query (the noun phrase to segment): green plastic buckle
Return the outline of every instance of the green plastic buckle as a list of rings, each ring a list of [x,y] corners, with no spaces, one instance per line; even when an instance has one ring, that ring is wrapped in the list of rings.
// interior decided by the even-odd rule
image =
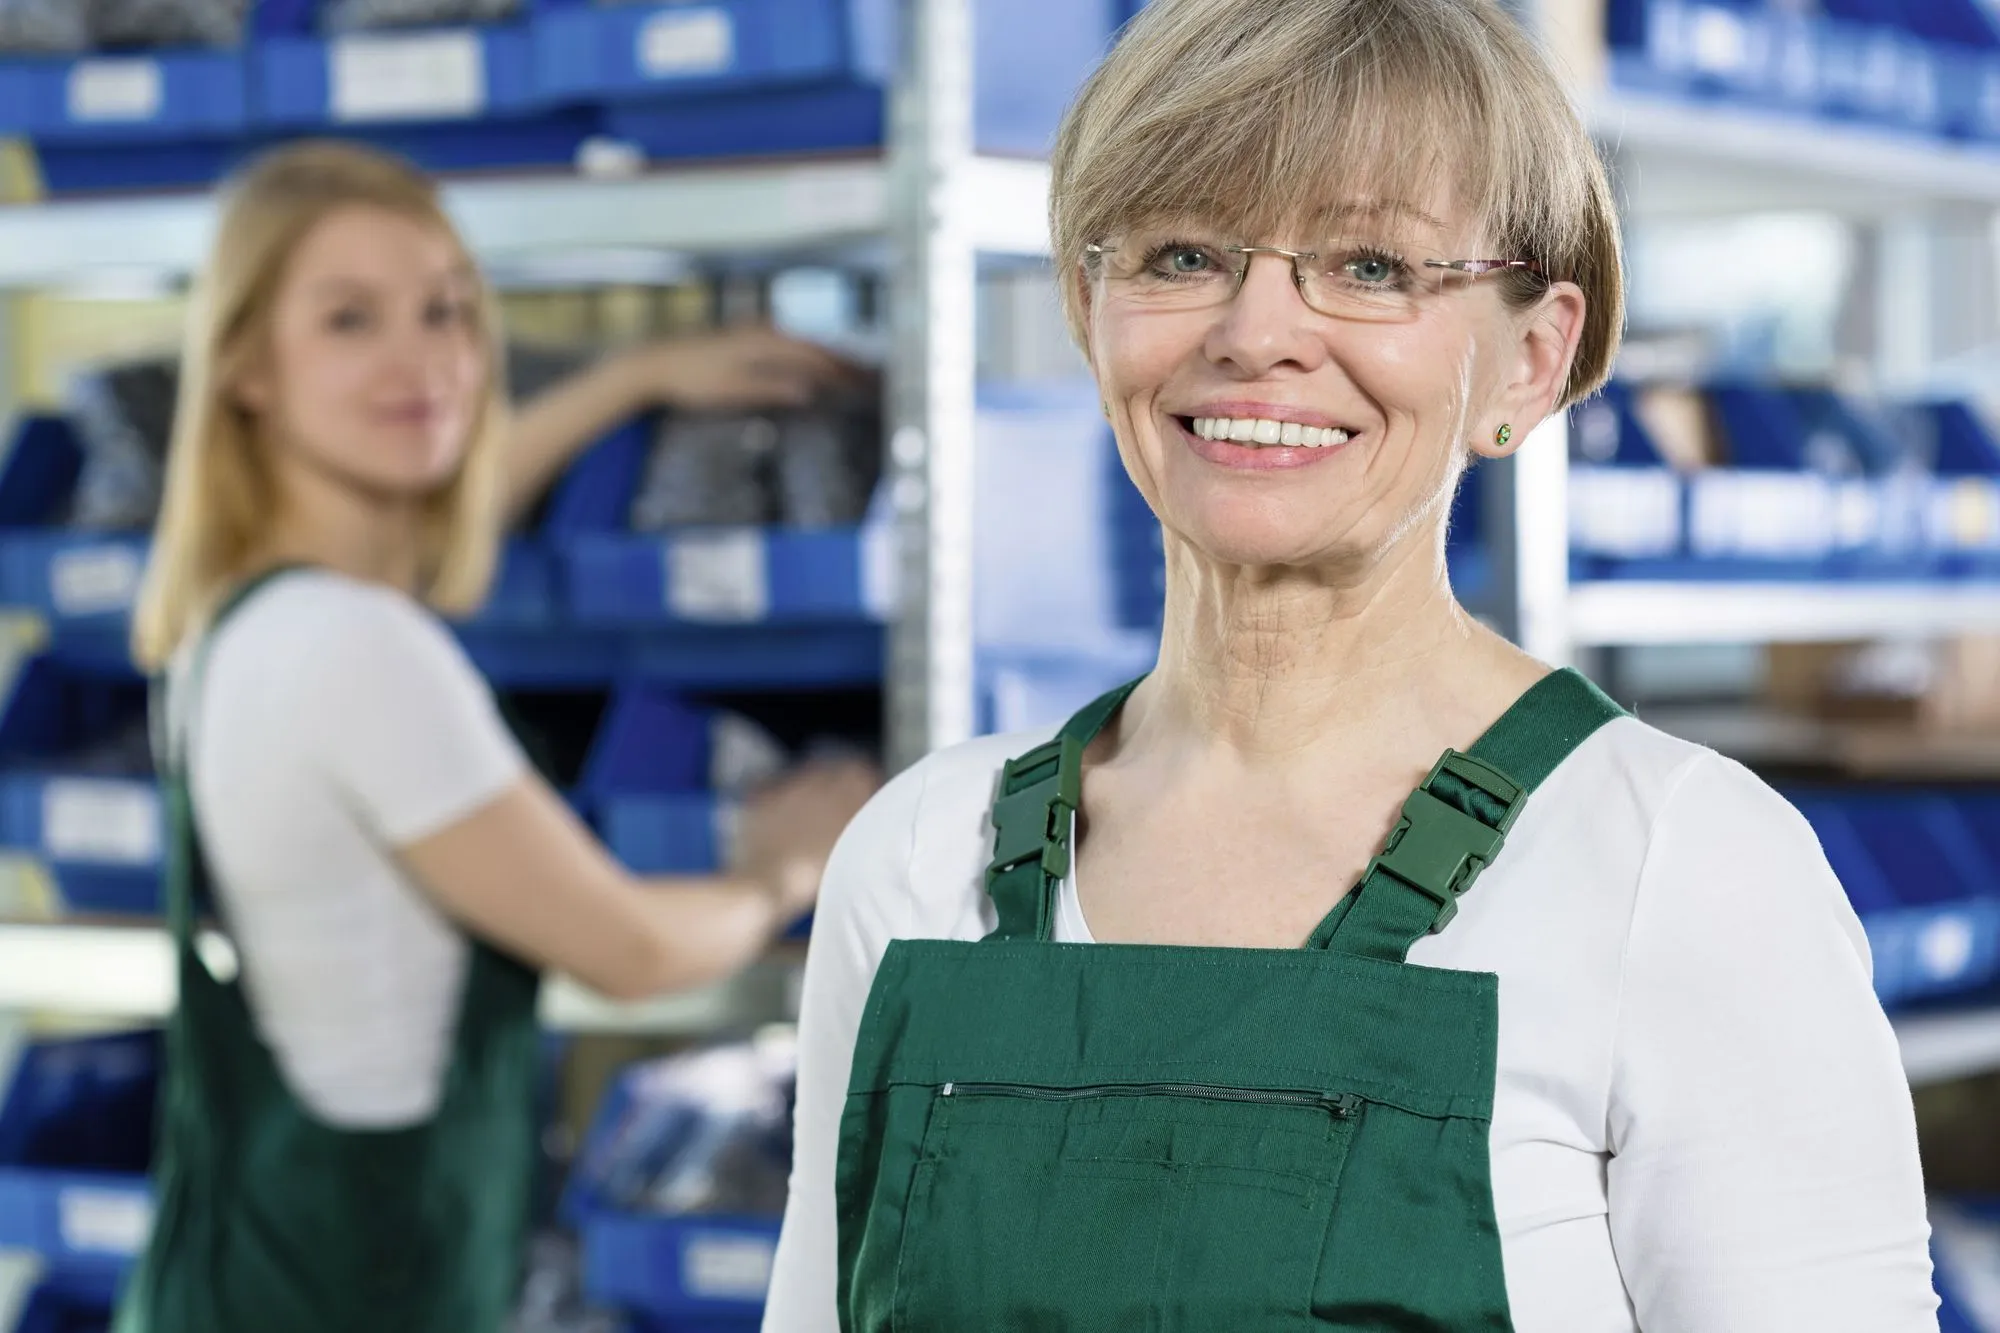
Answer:
[[[1080,806],[1082,747],[1074,737],[1062,736],[1006,764],[1000,784],[1003,792],[1025,780],[1027,786],[1001,797],[994,806],[995,856],[988,869],[989,880],[1039,858],[1043,873],[1058,880],[1067,875],[1070,862],[1073,815]]]
[[[1441,904],[1430,933],[1442,931],[1456,915],[1457,901],[1498,853],[1523,803],[1524,789],[1496,768],[1456,751],[1447,751],[1421,786],[1405,801],[1401,818],[1382,852],[1368,867],[1368,876],[1380,870]],[[1445,773],[1486,794],[1504,808],[1497,825],[1489,826],[1432,793],[1431,788]]]

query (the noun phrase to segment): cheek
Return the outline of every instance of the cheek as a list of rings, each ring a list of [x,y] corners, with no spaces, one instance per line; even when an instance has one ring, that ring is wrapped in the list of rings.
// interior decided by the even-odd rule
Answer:
[[[362,409],[364,389],[372,372],[370,357],[350,342],[317,330],[279,330],[273,340],[273,363],[280,399],[280,413],[293,434],[311,435],[317,422],[348,417]]]
[[[1092,349],[1100,387],[1115,409],[1121,401],[1157,391],[1190,355],[1199,351],[1200,338],[1190,331],[1187,320],[1168,317],[1127,316],[1102,318],[1094,334]]]

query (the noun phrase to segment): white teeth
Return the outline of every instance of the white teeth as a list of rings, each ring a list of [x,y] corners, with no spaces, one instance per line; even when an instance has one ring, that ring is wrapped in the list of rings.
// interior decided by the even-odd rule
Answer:
[[[1321,448],[1345,443],[1350,437],[1347,431],[1336,428],[1323,428],[1270,419],[1194,418],[1192,424],[1193,432],[1204,439],[1263,445],[1281,445],[1294,447]]]

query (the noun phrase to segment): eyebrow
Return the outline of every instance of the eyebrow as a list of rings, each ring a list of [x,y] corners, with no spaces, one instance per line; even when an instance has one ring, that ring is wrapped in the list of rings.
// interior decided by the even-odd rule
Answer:
[[[312,285],[312,290],[325,296],[344,295],[372,295],[383,285],[370,280],[339,275],[333,275],[316,280]],[[455,286],[477,284],[476,272],[470,265],[457,264],[429,280]]]

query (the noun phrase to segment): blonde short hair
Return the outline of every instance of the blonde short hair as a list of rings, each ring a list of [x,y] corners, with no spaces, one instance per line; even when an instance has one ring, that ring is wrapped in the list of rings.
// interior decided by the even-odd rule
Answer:
[[[1452,257],[1537,259],[1550,279],[1576,282],[1588,300],[1585,326],[1561,406],[1586,398],[1609,377],[1623,322],[1621,242],[1613,198],[1601,159],[1543,53],[1494,0],[1152,0],[1082,90],[1061,128],[1053,160],[1051,224],[1058,273],[1088,273],[1086,246],[1130,227],[1192,216],[1239,228],[1249,237],[1318,217],[1357,192],[1371,199],[1420,200],[1446,187],[1452,206],[1480,224],[1493,253]],[[1547,280],[1518,271],[1498,278],[1504,296],[1517,306],[1534,303]],[[1080,282],[1066,279],[1061,290],[1074,335],[1085,337]]]
[[[251,165],[225,189],[217,234],[191,303],[161,511],[134,618],[132,648],[141,667],[157,671],[205,621],[233,585],[246,576],[268,538],[275,508],[272,474],[253,419],[235,396],[246,370],[266,351],[272,308],[292,256],[303,239],[330,214],[349,207],[380,208],[434,227],[465,249],[427,177],[397,158],[364,147],[336,142],[301,142],[274,151]],[[425,504],[420,595],[447,614],[471,611],[483,600],[495,566],[501,528],[497,505],[508,415],[497,303],[483,282],[478,291],[488,382],[460,467]]]

